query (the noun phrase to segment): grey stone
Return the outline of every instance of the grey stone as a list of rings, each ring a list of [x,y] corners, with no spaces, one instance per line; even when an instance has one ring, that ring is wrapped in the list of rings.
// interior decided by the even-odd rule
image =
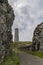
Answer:
[[[34,31],[33,35],[32,44],[32,48],[35,50],[39,50],[40,48],[40,50],[43,49],[43,23],[42,23],[38,25],[37,26]],[[38,48],[39,46],[39,49]]]
[[[8,3],[8,0],[0,0],[0,3]]]
[[[7,51],[10,51],[11,46],[10,48],[12,41],[12,35],[11,28],[13,24],[13,21],[15,17],[14,12],[11,6],[9,5],[8,0],[0,0],[0,63],[4,60],[5,52],[10,53]]]

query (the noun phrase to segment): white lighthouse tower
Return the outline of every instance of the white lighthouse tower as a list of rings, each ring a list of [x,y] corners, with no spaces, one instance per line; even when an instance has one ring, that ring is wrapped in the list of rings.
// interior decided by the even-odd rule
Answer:
[[[14,40],[15,42],[19,42],[19,32],[18,28],[15,28],[15,36]]]

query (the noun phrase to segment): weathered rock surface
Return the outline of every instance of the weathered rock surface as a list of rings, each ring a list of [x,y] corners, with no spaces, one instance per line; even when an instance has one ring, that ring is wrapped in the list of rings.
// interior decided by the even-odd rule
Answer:
[[[10,48],[10,46],[12,42],[12,36],[11,29],[15,15],[14,17],[14,13],[12,7],[9,5],[8,0],[0,0],[0,63],[3,61],[5,54],[6,51],[7,53]]]
[[[32,45],[33,50],[39,50],[39,49],[43,50],[43,23],[42,23],[38,25],[37,26],[35,29],[33,34]]]

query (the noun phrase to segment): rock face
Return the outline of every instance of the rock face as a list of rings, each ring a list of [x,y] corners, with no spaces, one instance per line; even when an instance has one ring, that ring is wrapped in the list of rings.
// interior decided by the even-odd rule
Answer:
[[[40,50],[38,49],[43,50],[43,23],[42,23],[38,25],[37,26],[34,31],[33,35],[32,44],[32,49],[35,50]]]
[[[5,52],[8,52],[10,50],[10,46],[12,42],[12,36],[11,29],[13,22],[13,21],[15,17],[12,7],[9,5],[8,0],[0,0],[0,64],[3,60],[5,55]]]

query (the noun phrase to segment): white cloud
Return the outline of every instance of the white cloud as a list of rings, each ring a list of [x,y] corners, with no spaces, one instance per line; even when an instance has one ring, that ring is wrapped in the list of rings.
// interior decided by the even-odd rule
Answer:
[[[18,27],[19,29],[19,33],[20,41],[28,41],[32,40],[33,32],[35,28],[37,25],[38,24],[42,22],[43,22],[43,0],[9,0],[9,2],[13,7],[15,14],[15,20],[13,26],[13,34],[14,32],[15,27]]]

